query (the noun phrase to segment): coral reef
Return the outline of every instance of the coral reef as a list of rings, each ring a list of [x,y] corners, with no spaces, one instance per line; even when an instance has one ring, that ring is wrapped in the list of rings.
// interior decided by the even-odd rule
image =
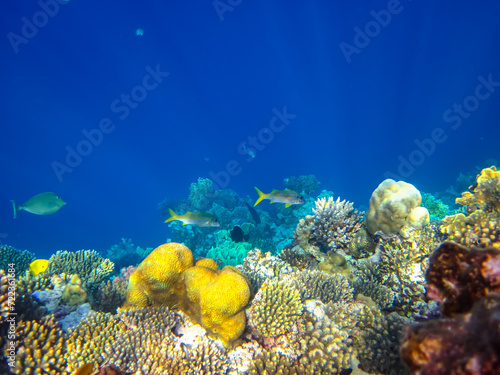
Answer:
[[[253,300],[249,314],[249,324],[255,328],[260,335],[267,337],[275,337],[285,334],[291,330],[293,325],[297,323],[302,314],[303,308],[299,291],[295,287],[294,283],[288,282],[284,280],[279,280],[275,278],[266,280]]]
[[[340,274],[330,275],[320,271],[313,271],[306,270],[302,271],[296,272],[287,277],[295,283],[295,286],[300,293],[300,297],[303,302],[310,299],[315,299],[320,300],[324,303],[335,302],[349,302],[353,300],[353,291],[354,291],[346,277]]]
[[[112,281],[102,282],[99,288],[96,293],[95,299],[93,302],[92,306],[94,310],[106,313],[110,313],[115,314],[118,308],[123,306],[126,301],[126,284],[119,282],[115,282],[116,278]]]
[[[292,267],[287,263],[274,256],[269,253],[262,253],[259,249],[256,249],[249,251],[243,265],[236,267],[240,270],[247,276],[252,286],[254,293],[257,293],[264,281],[269,278],[280,277],[293,272]]]
[[[477,177],[476,184],[472,186],[470,192],[464,192],[461,198],[456,199],[457,203],[467,207],[467,213],[469,214],[477,210],[481,210],[487,213],[494,212],[500,212],[500,172],[493,165],[492,167],[483,169]]]
[[[369,256],[374,253],[376,248],[376,244],[367,230],[364,227],[357,231],[352,239],[349,243],[347,247],[348,250],[347,253],[354,258],[364,258]]]
[[[314,269],[318,267],[318,263],[314,257],[310,254],[305,252],[300,246],[296,246],[292,248],[288,246],[286,247],[279,253],[278,258],[287,263],[295,269],[303,271],[301,270]]]
[[[246,323],[245,314],[243,310],[248,303],[251,293],[251,287],[249,282],[242,272],[231,266],[226,266],[220,271],[211,267],[200,266],[193,266],[193,259],[191,251],[186,246],[175,243],[168,243],[158,247],[139,265],[130,278],[127,293],[127,304],[139,307],[160,306],[176,307],[186,313],[190,318],[199,323],[213,336],[222,340],[225,345],[229,345],[242,334]]]
[[[500,250],[493,248],[489,249],[467,248],[450,242],[442,244],[433,254],[430,260],[430,265],[426,273],[427,287],[427,296],[442,303],[444,315],[451,316],[457,313],[463,313],[469,311],[474,303],[489,293],[500,292]]]
[[[65,339],[62,331],[53,318],[46,318],[39,323],[35,321],[19,321],[16,328],[16,341],[17,347],[14,355],[10,356],[8,348],[6,346],[6,355],[9,363],[14,364],[9,368],[14,374],[31,375],[45,374],[56,375],[70,375],[66,370],[67,365]]]
[[[407,370],[400,358],[399,353],[399,348],[402,341],[402,331],[404,326],[412,321],[410,319],[402,317],[396,313],[392,313],[387,316],[380,316],[376,319],[371,327],[361,332],[356,347],[361,369],[369,373],[374,373],[388,375],[402,375],[407,374]]]
[[[481,210],[476,210],[468,216],[461,213],[445,217],[442,221],[443,223],[440,228],[442,233],[448,234],[450,240],[466,246],[489,247],[493,247],[500,248],[500,213],[496,212],[487,213]]]
[[[102,282],[106,280],[112,274],[114,267],[114,263],[109,260],[102,257],[94,250],[80,250],[76,252],[59,251],[49,259],[49,266],[46,275],[54,275],[64,273],[66,274],[77,275],[83,280],[83,286],[92,298]]]
[[[1,244],[0,245],[0,269],[7,270],[9,263],[15,263],[16,267],[16,272],[20,274],[29,269],[29,265],[35,260],[35,255],[27,250],[19,250],[13,247]]]
[[[340,201],[339,197],[335,202],[331,196],[327,199],[323,198],[318,199],[315,203],[316,207],[313,211],[314,215],[307,215],[304,220],[302,218],[297,226],[294,234],[295,244],[299,245],[303,250],[312,254],[318,261],[322,261],[327,250],[343,253],[347,253],[349,244],[352,240],[356,233],[362,226],[361,222],[363,214],[354,209],[352,203],[344,201]]]
[[[9,277],[4,271],[5,270],[0,269],[0,324],[6,319],[8,315],[10,310],[9,303],[9,286],[11,286],[11,292],[12,290],[13,283],[15,283],[14,279]],[[11,303],[13,302],[11,299]]]
[[[141,262],[153,249],[149,248],[144,249],[138,246],[136,247],[133,243],[131,239],[121,238],[121,242],[117,244],[112,245],[110,249],[107,250],[107,258],[111,260],[115,265],[115,270],[119,270],[123,268],[127,267],[131,265],[135,266]]]
[[[236,243],[230,239],[229,231],[224,230],[220,230],[217,234],[218,240],[217,246],[213,247],[207,252],[206,257],[214,259],[219,259],[223,265],[228,265],[235,266],[243,264],[245,258],[248,252],[252,247],[250,243],[246,242],[240,242]]]
[[[354,284],[356,292],[370,297],[378,304],[381,309],[388,311],[394,311],[407,316],[418,314],[424,314],[428,307],[423,298],[425,291],[425,275],[429,262],[429,257],[441,241],[442,237],[435,226],[428,226],[420,230],[412,230],[408,232],[408,238],[403,238],[396,236],[380,238],[376,257],[371,260],[358,263]]]
[[[33,320],[40,320],[46,313],[47,309],[32,296],[34,292],[48,290],[52,289],[51,279],[47,274],[47,273],[36,276],[32,276],[28,270],[24,275],[20,276],[16,281],[16,291],[15,308],[18,318],[26,321]]]
[[[209,208],[211,201],[217,192],[215,190],[213,186],[213,180],[206,178],[199,178],[197,182],[190,185],[190,192],[188,200],[191,206],[198,210],[206,210]]]
[[[395,234],[399,233],[404,235],[401,230],[406,226],[416,229],[420,229],[429,223],[429,213],[424,207],[420,207],[421,201],[421,196],[419,191],[412,185],[402,181],[397,182],[390,179],[385,179],[374,191],[370,199],[370,205],[366,217],[366,223],[368,231],[372,234],[381,231],[386,234]]]
[[[297,192],[300,194],[306,194],[310,195],[316,191],[321,185],[320,181],[313,175],[302,175],[297,177],[293,176],[289,178],[285,178],[283,181],[286,188]]]
[[[421,192],[421,200],[422,198],[421,206],[426,208],[428,210],[431,222],[434,220],[439,220],[445,217],[449,210],[449,206],[445,204],[439,199],[438,199],[431,194],[423,192]]]
[[[139,265],[130,277],[127,292],[127,303],[134,306],[141,307],[175,306],[180,303],[186,292],[184,282],[181,274],[193,265],[193,257],[191,251],[186,246],[175,243],[169,243],[160,246],[151,252]]]
[[[348,277],[351,273],[351,270],[345,256],[341,254],[330,251],[328,251],[326,255],[322,261],[318,265],[319,270],[329,274],[341,274]]]

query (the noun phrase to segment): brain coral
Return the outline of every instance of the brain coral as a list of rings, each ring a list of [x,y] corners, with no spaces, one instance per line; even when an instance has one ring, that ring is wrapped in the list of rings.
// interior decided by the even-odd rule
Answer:
[[[429,223],[429,214],[426,208],[420,207],[421,201],[421,196],[419,191],[411,184],[401,181],[397,182],[391,179],[385,179],[371,195],[369,208],[366,218],[367,229],[372,234],[381,231],[386,234],[394,234],[401,233],[402,229],[405,225],[412,228],[420,229]]]
[[[193,259],[191,251],[186,246],[176,243],[168,243],[158,247],[139,265],[130,278],[127,293],[127,304],[142,307],[155,306],[153,307],[165,306],[182,310],[192,319],[203,326],[209,334],[222,340],[223,344],[228,345],[242,334],[246,324],[244,309],[251,297],[251,286],[245,275],[234,267],[228,266],[219,271],[214,261],[202,260],[193,267]]]

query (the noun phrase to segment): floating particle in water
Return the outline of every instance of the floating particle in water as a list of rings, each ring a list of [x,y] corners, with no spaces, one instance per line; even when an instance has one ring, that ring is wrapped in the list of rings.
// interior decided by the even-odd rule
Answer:
[[[136,35],[139,36],[143,36],[144,30],[140,28],[139,28],[137,29],[136,30]]]

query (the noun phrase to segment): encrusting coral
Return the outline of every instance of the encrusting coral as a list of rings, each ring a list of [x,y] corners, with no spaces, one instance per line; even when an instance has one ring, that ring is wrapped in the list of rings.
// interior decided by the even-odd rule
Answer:
[[[310,299],[315,299],[320,300],[324,303],[333,302],[349,302],[353,300],[353,289],[346,277],[340,274],[329,275],[320,271],[310,271],[307,270],[295,272],[288,277],[291,281],[295,283],[295,287],[299,290],[301,299],[303,302]]]
[[[463,193],[461,198],[456,199],[457,203],[467,207],[467,213],[470,213],[476,210],[481,210],[487,213],[492,212],[500,212],[500,172],[493,165],[492,167],[483,169],[477,177],[477,181],[475,185],[471,187],[471,191]]]
[[[400,234],[404,235],[404,227],[416,229],[420,229],[429,223],[429,213],[424,207],[420,207],[421,201],[421,196],[419,191],[411,184],[401,181],[397,182],[391,179],[386,179],[378,186],[372,194],[370,201],[369,209],[366,216],[366,223],[368,231],[372,234],[381,231],[386,234]]]
[[[211,336],[221,339],[224,345],[229,345],[242,334],[246,324],[244,309],[248,303],[251,295],[251,284],[242,272],[231,266],[226,266],[221,270],[217,270],[215,261],[199,261],[197,265],[193,266],[193,259],[191,251],[186,246],[176,243],[168,243],[158,247],[139,265],[130,278],[127,293],[127,305],[142,307],[154,307],[165,306],[182,310],[192,319],[203,326]]]

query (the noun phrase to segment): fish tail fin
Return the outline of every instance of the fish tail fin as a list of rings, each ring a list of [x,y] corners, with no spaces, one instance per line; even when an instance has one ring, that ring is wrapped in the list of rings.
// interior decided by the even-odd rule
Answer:
[[[256,192],[259,194],[259,198],[257,200],[254,205],[254,207],[264,199],[265,199],[267,195],[261,191],[256,187],[255,188]]]
[[[170,222],[176,220],[178,215],[171,209],[169,208],[168,210],[170,215],[172,216],[166,220],[165,219],[165,223]]]
[[[14,220],[17,216],[17,215],[19,208],[17,204],[16,204],[14,200],[11,200],[13,207],[13,216]]]

